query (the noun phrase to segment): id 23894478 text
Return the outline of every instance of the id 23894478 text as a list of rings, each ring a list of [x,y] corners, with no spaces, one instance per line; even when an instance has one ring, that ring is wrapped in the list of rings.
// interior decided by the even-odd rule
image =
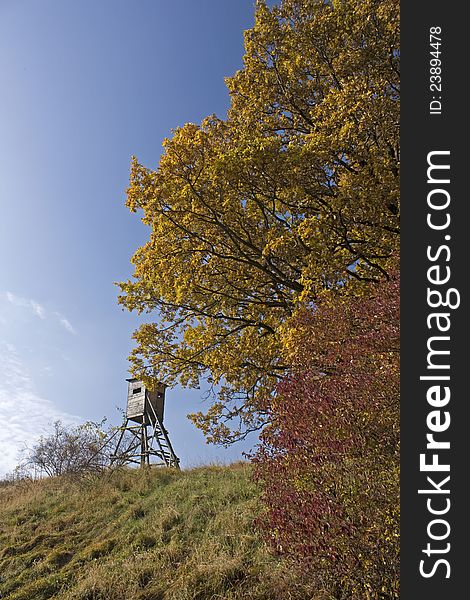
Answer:
[[[441,48],[442,44],[442,28],[438,26],[429,27],[429,88],[431,95],[429,106],[429,114],[434,115],[442,115],[442,94],[443,90],[442,79],[442,61],[441,56],[442,52]]]

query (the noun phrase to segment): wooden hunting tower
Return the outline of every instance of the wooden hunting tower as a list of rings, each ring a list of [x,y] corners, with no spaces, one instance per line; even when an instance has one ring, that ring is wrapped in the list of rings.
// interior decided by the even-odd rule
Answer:
[[[144,419],[147,419],[147,424],[150,424],[150,412],[154,412],[162,424],[163,422],[165,392],[165,385],[158,383],[155,391],[148,390],[143,383],[135,379],[127,379],[128,383],[128,391],[126,417],[133,422],[142,423]],[[146,407],[147,402],[150,406]],[[151,407],[151,411],[147,410]]]
[[[155,389],[151,390],[146,387],[144,383],[134,378],[126,379],[128,383],[127,405],[125,419],[115,451],[112,457],[112,463],[136,463],[142,466],[153,464],[179,468],[179,461],[174,452],[166,430],[163,425],[165,394],[166,385],[160,383],[156,384]]]

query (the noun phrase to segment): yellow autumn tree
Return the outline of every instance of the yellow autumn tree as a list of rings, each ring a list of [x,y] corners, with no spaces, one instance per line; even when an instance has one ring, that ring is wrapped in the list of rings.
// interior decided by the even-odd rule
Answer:
[[[127,204],[132,211],[143,210],[143,222],[151,227],[150,240],[134,254],[135,278],[121,284],[120,303],[128,309],[155,313],[156,322],[142,325],[134,335],[137,345],[130,357],[134,374],[150,382],[155,379],[197,387],[205,378],[215,392],[207,412],[192,416],[211,441],[228,443],[263,425],[260,397],[271,392],[287,370],[283,349],[283,327],[302,305],[315,303],[318,296],[361,287],[388,277],[399,241],[399,6],[397,0],[285,0],[271,9],[263,1],[257,4],[254,27],[245,33],[244,67],[227,81],[232,103],[225,121],[211,115],[200,124],[185,124],[164,142],[164,152],[156,169],[146,168],[133,158]]]

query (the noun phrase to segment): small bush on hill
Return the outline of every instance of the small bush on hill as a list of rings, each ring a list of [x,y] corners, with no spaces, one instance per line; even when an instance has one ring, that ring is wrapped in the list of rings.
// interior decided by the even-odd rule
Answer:
[[[109,464],[109,455],[113,448],[105,443],[109,433],[103,430],[103,423],[95,423],[90,421],[77,426],[66,426],[59,420],[54,423],[52,433],[42,436],[32,448],[28,450],[24,459],[16,468],[10,476],[10,480],[17,480],[26,479],[34,474],[51,476],[72,475],[80,475],[99,472]]]

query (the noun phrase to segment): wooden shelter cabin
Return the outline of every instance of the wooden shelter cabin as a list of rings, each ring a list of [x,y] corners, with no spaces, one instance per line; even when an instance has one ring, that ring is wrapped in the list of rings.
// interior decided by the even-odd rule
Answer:
[[[143,423],[145,419],[147,425],[154,424],[152,418],[155,414],[162,424],[164,416],[165,390],[166,385],[159,383],[154,391],[148,390],[144,383],[134,378],[126,379],[128,383],[128,390],[126,416],[128,420],[138,423]]]
[[[128,378],[127,404],[124,423],[120,430],[119,438],[112,459],[112,464],[136,463],[142,466],[158,465],[179,468],[179,460],[174,452],[166,429],[163,424],[166,385],[158,382],[153,390],[147,388],[143,382],[133,378]]]

